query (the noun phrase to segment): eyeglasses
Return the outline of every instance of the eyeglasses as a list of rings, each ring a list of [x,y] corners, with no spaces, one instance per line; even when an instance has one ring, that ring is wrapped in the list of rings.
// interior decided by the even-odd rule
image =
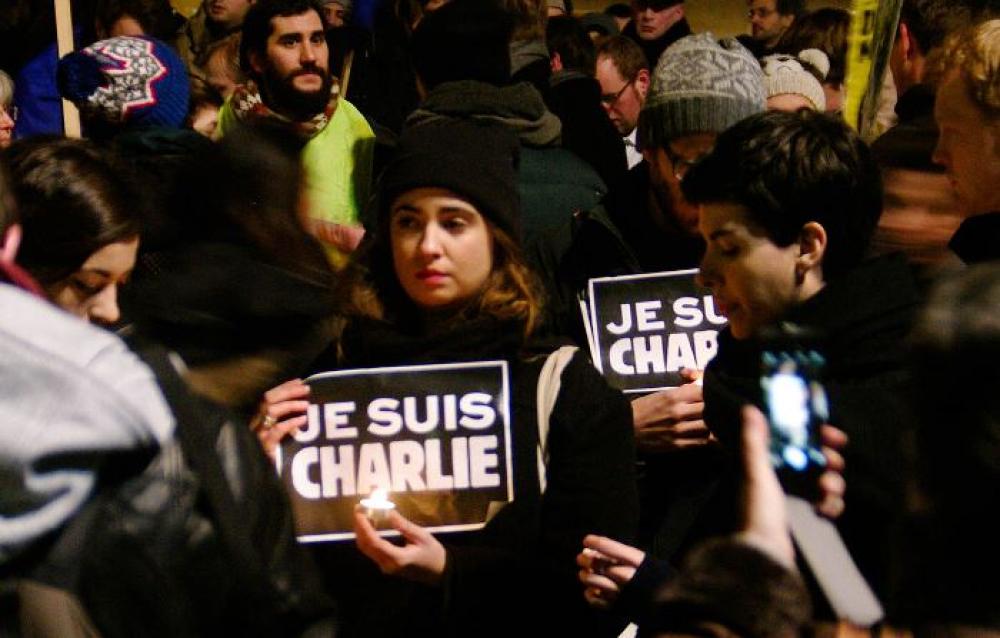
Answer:
[[[600,97],[600,102],[607,107],[613,107],[619,100],[626,90],[628,88],[632,85],[635,80],[635,76],[624,84],[620,90],[615,93],[603,94]]]
[[[696,157],[691,159],[678,156],[670,147],[667,143],[663,148],[664,152],[671,163],[673,173],[678,182],[682,181],[689,169],[698,163],[712,152],[712,148],[708,149],[701,153]]]
[[[4,112],[10,117],[12,121],[16,123],[18,119],[19,111],[18,106],[13,106],[5,107],[0,104],[0,112]]]
[[[747,13],[747,17],[752,20],[755,16],[762,19],[765,19],[777,12],[775,9],[771,9],[764,7],[760,7],[755,9],[749,9]]]

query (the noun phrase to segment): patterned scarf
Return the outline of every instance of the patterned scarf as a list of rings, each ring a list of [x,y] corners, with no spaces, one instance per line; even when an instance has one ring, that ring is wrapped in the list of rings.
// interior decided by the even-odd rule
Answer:
[[[326,127],[336,110],[339,98],[339,82],[336,78],[332,78],[330,98],[324,110],[304,122],[292,120],[270,109],[264,102],[257,86],[253,80],[248,80],[246,84],[237,86],[231,98],[231,103],[234,114],[239,121],[248,123],[271,122],[290,130],[304,140],[312,139]]]

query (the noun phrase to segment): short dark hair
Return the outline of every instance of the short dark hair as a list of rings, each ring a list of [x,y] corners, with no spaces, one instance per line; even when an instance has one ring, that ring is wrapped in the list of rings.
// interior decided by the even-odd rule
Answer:
[[[882,188],[880,174],[870,151],[857,135],[839,118],[807,110],[797,112],[766,112],[749,117],[720,134],[712,152],[689,171],[682,183],[685,197],[692,203],[733,203],[745,207],[752,220],[764,229],[771,241],[780,246],[787,246],[797,241],[803,225],[815,221],[826,229],[828,243],[822,266],[825,280],[834,279],[860,262],[865,256],[882,210]]]
[[[36,137],[16,142],[6,151],[13,193],[24,231],[18,258],[19,263],[44,286],[56,284],[78,270],[90,255],[107,245],[135,237],[139,234],[139,220],[135,213],[135,199],[124,178],[121,168],[106,151],[99,150],[91,141]]]
[[[635,78],[642,69],[649,70],[648,60],[637,43],[629,37],[622,35],[616,35],[605,40],[597,49],[597,57],[607,56],[612,61],[619,74],[625,79]]]
[[[99,0],[95,8],[95,21],[105,30],[109,30],[116,21],[125,16],[129,16],[136,20],[142,28],[145,34],[163,40],[168,40],[173,37],[181,21],[168,0]]]
[[[794,15],[796,18],[806,12],[806,4],[805,0],[776,0],[776,4],[775,7],[777,12],[782,15]]]
[[[568,15],[549,18],[546,30],[546,42],[550,56],[559,53],[564,69],[580,71],[590,76],[594,75],[596,54],[593,42],[579,19]]]
[[[242,70],[250,77],[256,77],[250,62],[250,54],[256,54],[262,57],[266,55],[267,40],[273,31],[271,22],[274,17],[284,17],[300,15],[309,11],[315,11],[326,29],[324,13],[319,3],[315,0],[257,0],[250,7],[244,19],[239,50],[239,63]]]
[[[514,27],[514,18],[493,0],[454,0],[425,16],[412,36],[411,57],[417,76],[428,90],[444,82],[465,80],[475,80],[499,86],[505,85],[510,81],[511,65],[509,46]]]
[[[604,13],[616,18],[631,18],[632,12],[630,5],[627,3],[620,2],[609,5],[604,9]]]
[[[920,47],[922,53],[926,55],[932,50],[942,45],[947,35],[968,25],[972,20],[974,9],[967,0],[904,0],[901,7],[900,22],[905,24]]]

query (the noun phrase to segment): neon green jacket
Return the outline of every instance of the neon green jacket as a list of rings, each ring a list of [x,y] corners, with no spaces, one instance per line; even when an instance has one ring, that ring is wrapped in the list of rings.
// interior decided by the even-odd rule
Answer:
[[[359,110],[345,99],[340,99],[333,116],[325,128],[305,145],[301,155],[310,216],[314,219],[349,226],[358,226],[361,212],[368,201],[371,189],[375,138],[373,131]],[[219,112],[217,137],[223,136],[236,125],[236,119],[228,99]]]

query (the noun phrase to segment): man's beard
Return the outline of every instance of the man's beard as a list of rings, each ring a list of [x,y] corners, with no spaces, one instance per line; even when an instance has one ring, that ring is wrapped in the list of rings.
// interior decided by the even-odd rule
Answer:
[[[261,81],[262,97],[270,108],[295,121],[306,121],[324,111],[329,102],[332,83],[332,78],[328,72],[318,67],[311,67],[307,69],[300,69],[285,77],[280,77],[270,69],[266,69]],[[322,84],[316,91],[306,92],[297,89],[294,85],[294,81],[297,76],[314,72],[322,78]]]

